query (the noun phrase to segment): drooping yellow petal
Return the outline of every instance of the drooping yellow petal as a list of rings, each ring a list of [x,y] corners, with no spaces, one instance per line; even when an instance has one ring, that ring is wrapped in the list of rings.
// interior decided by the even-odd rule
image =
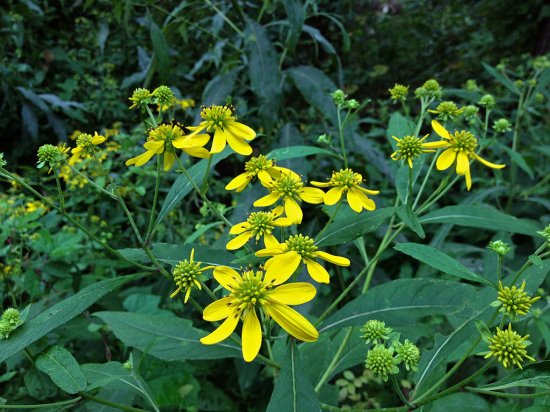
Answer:
[[[316,296],[316,288],[309,283],[303,282],[297,282],[279,286],[269,292],[269,298],[286,305],[299,305],[310,301]]]
[[[354,189],[355,188],[350,188],[347,193],[347,199],[348,203],[352,210],[353,210],[358,213],[362,212],[363,203],[361,197],[365,195],[361,193],[361,192]]]
[[[328,271],[319,263],[309,259],[304,259],[309,275],[316,281],[320,283],[326,283],[326,284],[330,283],[330,277]]]
[[[181,290],[182,290],[182,286],[181,286],[177,288],[176,291],[173,292],[170,296],[170,298],[173,298],[178,295]]]
[[[148,162],[155,154],[155,152],[153,151],[147,151],[133,158],[127,160],[125,164],[128,166],[130,165],[141,166]]]
[[[285,305],[273,302],[270,303],[263,306],[266,313],[270,316],[289,334],[300,340],[308,342],[313,342],[317,340],[319,335],[318,331],[315,328],[305,317],[293,309]]]
[[[287,197],[284,202],[285,212],[287,216],[291,219],[293,223],[300,224],[303,218],[303,213],[298,203],[292,198]]]
[[[269,266],[266,270],[264,281],[268,283],[273,282],[273,285],[278,285],[285,282],[296,270],[302,260],[301,255],[294,251],[290,251],[281,255],[278,255],[272,258]]]
[[[91,141],[93,145],[98,145],[106,141],[106,138],[103,136],[98,135],[97,132],[96,132],[94,136],[93,136]]]
[[[299,195],[301,199],[308,203],[313,204],[318,204],[323,203],[325,193],[320,189],[311,187],[303,187]]]
[[[505,167],[506,167],[506,165],[496,164],[490,162],[484,159],[480,156],[474,153],[473,155],[475,158],[477,160],[487,167],[495,169],[501,169]]]
[[[222,151],[225,147],[227,142],[223,131],[219,129],[215,129],[214,136],[212,144],[210,151],[210,153],[218,153]]]
[[[462,151],[459,151],[457,155],[456,168],[456,173],[459,175],[464,175],[469,168],[469,159],[467,155]]]
[[[214,278],[226,289],[231,291],[238,287],[239,283],[242,282],[242,277],[238,272],[231,268],[224,266],[216,266],[213,271]]]
[[[350,264],[350,260],[344,257],[339,256],[335,255],[322,251],[317,251],[315,252],[314,252],[316,256],[324,260],[337,265],[342,266],[349,266]]]
[[[143,146],[146,150],[150,151],[154,151],[156,153],[162,153],[164,150],[165,146],[165,142],[163,141],[157,141],[151,140],[146,142],[145,142]]]
[[[211,303],[204,309],[203,314],[203,319],[211,322],[216,321],[227,318],[232,314],[232,310],[230,305],[232,298],[228,297],[224,297]]]
[[[263,257],[274,256],[286,253],[286,249],[285,251],[281,246],[283,245],[280,245],[273,248],[270,248],[262,249],[256,252],[255,255],[259,257]]]
[[[465,173],[466,186],[468,191],[471,189],[472,182],[471,177],[470,169],[468,163],[468,167]]]
[[[182,149],[184,152],[193,157],[202,158],[209,158],[211,154],[208,150],[202,147],[199,147],[195,148],[186,148]]]
[[[333,205],[335,204],[341,199],[344,189],[343,187],[333,187],[325,193],[324,198],[324,203],[327,205]]]
[[[233,151],[242,155],[247,156],[252,153],[252,148],[244,139],[237,137],[232,133],[231,134],[231,129],[225,129],[224,134],[227,142]]]
[[[267,233],[269,234],[265,234],[263,239],[265,247],[269,249],[270,248],[276,248],[279,244],[279,243],[273,234]]]
[[[256,133],[253,129],[248,126],[238,122],[233,122],[228,128],[231,132],[233,134],[237,137],[241,139],[250,140],[254,139],[256,137]]]
[[[235,329],[237,325],[239,320],[239,316],[235,313],[231,313],[221,325],[210,334],[200,339],[201,343],[208,345],[215,344],[220,342],[224,340],[232,334]]]
[[[453,163],[455,161],[456,155],[456,151],[452,148],[450,148],[441,153],[437,160],[436,164],[436,168],[441,171],[441,170],[445,170],[449,168]]]
[[[256,207],[262,207],[269,206],[273,204],[278,200],[280,196],[276,193],[271,193],[255,201],[253,204]]]
[[[174,153],[168,151],[164,153],[164,165],[163,169],[164,171],[168,171],[171,170],[175,161],[176,157]]]
[[[449,132],[436,120],[432,120],[431,124],[433,129],[437,134],[443,138],[448,140],[451,137]]]
[[[225,190],[233,190],[239,188],[240,186],[248,184],[251,180],[251,175],[248,173],[244,173],[240,174],[234,178],[225,186]]]
[[[246,362],[251,362],[257,355],[260,349],[262,340],[262,333],[260,324],[254,307],[244,316],[243,322],[242,335],[242,347],[243,357]]]
[[[362,198],[363,206],[366,210],[370,211],[374,211],[376,209],[376,205],[374,201],[366,196],[363,196]]]
[[[229,241],[226,245],[227,250],[236,250],[244,246],[252,236],[252,232],[244,232],[239,235],[233,239]]]

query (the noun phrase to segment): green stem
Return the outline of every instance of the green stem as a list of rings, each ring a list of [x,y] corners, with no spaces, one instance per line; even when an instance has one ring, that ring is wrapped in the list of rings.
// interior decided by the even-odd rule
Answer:
[[[493,391],[489,390],[479,389],[468,386],[464,388],[468,391],[481,394],[498,397],[511,398],[530,398],[541,397],[550,395],[550,391],[540,392],[529,394],[524,394],[506,393]]]
[[[459,180],[460,176],[456,176],[447,186],[442,189],[431,199],[429,198],[426,202],[426,203],[421,206],[419,210],[419,214],[423,213],[426,210],[430,207],[449,191],[450,188]],[[448,180],[447,178],[444,182],[446,183]]]
[[[491,111],[492,110],[488,109],[485,111],[484,128],[483,135],[483,139],[485,139],[487,135],[489,126],[489,120]]]
[[[402,392],[396,377],[393,373],[390,377],[392,384],[393,387],[398,396],[403,403],[409,407],[413,408],[415,406],[409,402],[405,397]]]
[[[82,392],[78,394],[83,398],[93,402],[101,404],[115,408],[123,411],[132,412],[147,412],[146,410],[125,405],[114,402],[101,398]]]
[[[207,165],[203,179],[203,182],[201,187],[201,191],[204,193],[206,193],[208,186],[208,179],[210,175],[210,170],[213,156],[209,156]]]
[[[512,285],[514,285],[517,281],[523,272],[532,264],[531,260],[527,260],[524,264],[516,274],[511,284]],[[546,242],[545,242],[533,253],[538,256],[541,252],[545,250],[546,246]]]
[[[73,172],[77,174],[81,177],[85,179],[89,183],[101,192],[113,199],[116,199],[116,196],[112,193],[109,192],[100,186],[81,172],[77,169],[72,166],[69,166],[72,172]]]
[[[330,375],[333,371],[336,365],[339,360],[341,355],[351,336],[353,328],[351,326],[346,333],[336,353],[319,381],[316,386],[315,389],[316,392],[319,392],[320,390],[328,380]]]
[[[521,115],[523,111],[523,107],[525,95],[524,95],[523,90],[520,95],[516,112],[513,135],[512,146],[512,151],[516,153],[518,148],[519,142],[519,132]],[[510,211],[511,209],[516,190],[517,166],[517,162],[512,162],[510,174],[509,195],[506,206],[506,211]]]
[[[218,299],[209,287],[202,281],[200,281],[201,286],[207,293],[212,300],[213,301],[219,300]]]
[[[242,31],[234,24],[232,20],[228,18],[226,14],[224,13],[214,5],[212,4],[210,0],[204,0],[209,6],[225,20],[228,24],[239,36],[243,38],[245,37]]]
[[[65,206],[65,203],[63,194],[60,182],[58,171],[55,167],[54,170],[54,172],[56,183],[58,193],[60,208],[62,210],[64,210]]]
[[[157,119],[156,118],[152,112],[149,106],[146,106],[146,110],[150,118],[152,124],[155,129],[158,125]]]
[[[52,403],[41,404],[31,405],[23,405],[25,404],[18,405],[0,404],[0,409],[29,409],[48,408],[71,405],[76,403],[83,399],[80,397],[69,399],[69,400]]]
[[[341,408],[330,405],[320,402],[321,409],[331,412],[405,412],[409,410],[409,406],[393,407],[385,408],[363,409],[357,409]]]
[[[158,200],[158,196],[160,183],[161,161],[161,157],[157,155],[157,165],[156,176],[155,187],[154,191],[153,204],[150,213],[150,217],[148,227],[146,234],[145,243],[149,243],[151,239],[150,239],[152,232],[154,222],[155,212]]]
[[[328,221],[325,225],[317,235],[316,238],[320,240],[320,236],[328,227],[334,220],[334,219],[337,214],[340,207],[342,203],[342,201],[339,201],[334,211],[330,216]]]
[[[421,186],[412,207],[413,211],[415,209],[417,205],[420,200],[422,194],[433,169],[440,151],[438,150],[435,154],[430,165],[428,170],[424,178]]]
[[[410,167],[408,167],[409,171],[408,176],[409,177],[407,205],[409,205],[411,208],[412,210],[413,200],[412,201],[413,193],[413,169]]]
[[[344,136],[341,118],[341,107],[339,104],[337,107],[337,117],[339,133],[339,137],[341,148],[344,164],[344,168],[348,168],[348,163],[346,151],[345,147]]]
[[[503,256],[499,254],[497,258],[497,268],[498,280],[498,284],[500,284],[502,277],[502,264]]]

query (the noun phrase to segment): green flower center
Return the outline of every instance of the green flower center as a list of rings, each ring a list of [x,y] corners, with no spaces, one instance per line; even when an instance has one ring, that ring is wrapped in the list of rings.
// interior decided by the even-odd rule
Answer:
[[[518,289],[516,286],[508,287],[503,287],[500,285],[497,298],[502,304],[507,313],[513,315],[513,316],[526,314],[529,310],[533,302],[539,299],[537,298],[532,298],[524,291],[525,283]]]
[[[247,222],[251,227],[251,232],[255,235],[256,239],[266,234],[270,234],[274,228],[273,222],[274,218],[273,214],[270,212],[253,212],[248,216]]]
[[[253,157],[245,163],[245,171],[252,174],[256,176],[260,171],[269,169],[269,168],[273,167],[273,160],[267,159],[267,157],[263,155],[259,155],[258,157]]]
[[[342,169],[338,172],[333,172],[330,182],[331,185],[337,187],[342,187],[346,189],[356,186],[361,184],[362,180],[362,176],[358,173],[353,172],[350,168],[346,169]]]
[[[526,340],[528,336],[522,337],[514,331],[509,329],[501,330],[497,328],[497,334],[490,339],[490,344],[489,348],[492,354],[507,367],[512,363],[519,365],[527,355],[526,348],[527,346],[524,341]]]
[[[450,116],[454,116],[459,115],[460,111],[455,103],[451,101],[447,101],[441,103],[437,106],[436,111],[441,114],[444,114]]]
[[[263,281],[263,271],[258,271],[249,270],[242,273],[243,281],[231,294],[232,299],[231,304],[237,307],[239,314],[246,310],[252,310],[255,306],[264,304],[268,290],[268,286]]]
[[[314,244],[314,240],[309,237],[298,234],[289,238],[285,243],[290,251],[294,251],[296,252],[305,259],[311,259],[315,258],[314,252],[318,249]]]
[[[478,142],[476,137],[471,133],[467,131],[458,131],[451,135],[451,141],[456,152],[460,151],[464,152],[468,156],[472,155],[478,146]]]
[[[392,373],[394,364],[393,359],[393,354],[391,350],[386,348],[382,345],[378,345],[371,349],[368,353],[366,363],[366,367],[372,371],[375,375],[382,376],[386,376]]]
[[[276,191],[284,198],[287,197],[293,198],[298,197],[299,193],[303,186],[302,180],[290,174],[284,174],[274,183]]]
[[[176,139],[180,138],[184,136],[184,132],[179,126],[175,125],[163,124],[154,129],[150,131],[149,135],[148,140],[159,141],[165,141],[165,150],[172,148],[172,141]]]
[[[205,108],[203,108],[200,114],[202,119],[206,122],[206,128],[208,132],[213,132],[216,130],[222,130],[236,120],[236,117],[234,116],[231,108],[227,106],[212,106]]]
[[[78,137],[76,141],[77,146],[81,147],[84,149],[93,149],[93,145],[92,141],[93,137],[92,135],[85,133],[81,133]]]
[[[201,263],[192,261],[185,260],[179,262],[176,266],[173,271],[174,281],[177,286],[185,289],[189,288],[198,283],[199,276],[202,274],[200,269]]]
[[[422,154],[422,141],[418,137],[414,136],[407,135],[397,142],[397,147],[399,148],[398,152],[398,159],[412,159]]]

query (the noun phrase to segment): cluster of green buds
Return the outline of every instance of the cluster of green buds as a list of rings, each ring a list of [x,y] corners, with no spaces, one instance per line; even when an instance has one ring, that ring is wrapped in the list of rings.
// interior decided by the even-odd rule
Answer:
[[[337,106],[345,109],[354,110],[359,108],[360,104],[356,99],[348,99],[346,94],[340,88],[331,93],[331,96],[334,102]]]
[[[48,166],[50,169],[60,167],[64,163],[68,156],[67,153],[70,148],[63,146],[56,146],[49,144],[45,144],[38,149],[37,156],[38,157],[37,168],[40,169],[46,166]]]
[[[456,121],[461,114],[464,110],[464,108],[458,108],[454,102],[450,101],[444,101],[437,106],[435,110],[428,110],[430,113],[437,114],[437,118],[443,122],[452,121]]]
[[[550,224],[549,224],[541,231],[537,231],[537,233],[543,237],[548,245],[550,245]]]
[[[499,120],[494,121],[493,128],[497,133],[499,133],[503,134],[507,132],[512,130],[510,121],[504,118],[497,119]]]
[[[7,339],[12,332],[18,327],[22,324],[20,312],[14,308],[7,308],[3,313],[0,320],[0,339]]]
[[[502,282],[499,282],[497,300],[491,304],[496,307],[501,306],[500,310],[511,318],[514,319],[527,314],[533,303],[540,299],[540,296],[532,297],[525,291],[526,282],[524,280],[519,288],[514,285],[510,287],[506,286],[503,286]]]
[[[479,91],[479,87],[475,79],[468,79],[464,85],[464,87],[467,91],[471,91],[474,92]]]
[[[500,240],[495,240],[497,241],[491,241],[488,246],[488,249],[492,250],[494,252],[498,255],[502,257],[506,255],[511,249],[511,247],[506,243]]]
[[[4,158],[4,153],[0,153],[0,167],[4,167],[7,163]]]
[[[402,344],[400,341],[400,334],[393,331],[391,327],[387,327],[384,322],[376,320],[370,320],[365,323],[361,329],[362,337],[368,345],[372,345],[372,347],[367,353],[365,365],[375,376],[380,378],[384,381],[388,380],[389,376],[399,373],[399,365],[403,364],[408,372],[409,370],[416,371],[420,357],[420,349],[407,339]]]
[[[160,107],[169,107],[173,106],[176,100],[173,91],[167,86],[163,85],[158,87],[152,92],[144,88],[139,88],[135,89],[132,95],[129,99],[132,103],[130,109],[138,108],[145,111],[149,105],[156,104]]]
[[[479,105],[483,107],[487,110],[491,110],[495,108],[496,104],[495,98],[491,95],[489,94],[485,94],[487,95],[482,96],[478,103]]]
[[[468,105],[463,107],[463,111],[462,114],[465,120],[470,124],[475,124],[477,120],[479,112],[479,108],[477,106],[473,105]]]
[[[400,101],[405,101],[408,94],[409,86],[405,86],[401,84],[396,83],[393,88],[387,90],[389,91],[391,100],[395,102]]]
[[[438,99],[442,97],[443,91],[441,87],[438,82],[434,78],[426,81],[423,85],[415,90],[415,96],[419,98]]]

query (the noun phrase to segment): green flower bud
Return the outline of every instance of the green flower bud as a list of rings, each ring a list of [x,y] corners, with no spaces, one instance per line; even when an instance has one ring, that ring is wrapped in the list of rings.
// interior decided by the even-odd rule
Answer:
[[[474,92],[479,90],[479,86],[477,84],[476,80],[472,79],[468,79],[465,84],[464,87],[466,90]]]
[[[389,375],[398,373],[400,369],[396,366],[397,362],[393,355],[394,352],[393,348],[387,348],[382,345],[376,345],[374,348],[368,351],[365,366],[376,376],[381,377],[384,381],[388,380]]]
[[[157,88],[153,91],[153,95],[156,99],[156,103],[162,107],[170,107],[174,105],[175,101],[175,96],[171,89],[167,86],[163,85]]]
[[[512,329],[510,323],[507,329],[500,330],[497,326],[497,332],[489,339],[489,347],[490,351],[486,354],[485,358],[494,357],[507,368],[515,363],[521,370],[524,359],[535,361],[536,360],[527,354],[526,347],[530,344],[527,340],[529,335],[522,337],[514,331]]]
[[[532,298],[524,291],[526,284],[525,280],[519,289],[515,285],[511,287],[504,287],[499,280],[499,286],[497,299],[502,305],[501,311],[513,318],[527,314],[532,304],[541,298],[540,296]]]
[[[470,105],[463,107],[463,111],[462,113],[464,117],[467,121],[471,121],[476,119],[478,115],[479,111],[478,107],[474,105]]]
[[[511,124],[508,120],[504,118],[499,118],[501,119],[496,120],[493,125],[493,129],[498,133],[504,133],[510,131],[511,131]]]
[[[538,71],[538,70],[542,70],[550,67],[550,61],[548,57],[549,56],[543,55],[545,56],[539,56],[534,59],[533,60],[533,68]]]
[[[0,322],[0,339],[8,339],[10,334],[14,328],[7,322],[2,320]]]
[[[514,83],[518,89],[522,89],[525,83],[523,80],[519,79],[514,82]]]
[[[396,83],[393,88],[389,89],[388,90],[390,94],[390,97],[392,101],[405,101],[408,94],[409,86],[405,86],[401,84]]]
[[[490,249],[499,255],[502,256],[506,255],[511,249],[509,245],[506,243],[500,240],[495,240],[497,241],[491,241],[488,246],[489,250]]]
[[[20,321],[20,313],[17,309],[13,308],[7,308],[3,313],[1,319],[2,321],[6,322],[12,326],[16,326]]]
[[[362,335],[360,336],[368,343],[372,342],[374,344],[380,343],[387,339],[392,331],[391,327],[386,327],[384,322],[376,320],[369,320],[362,326],[361,331]]]
[[[482,97],[478,103],[480,106],[484,107],[488,110],[492,110],[497,105],[493,96],[489,94],[487,94]]]
[[[550,244],[550,225],[548,225],[541,231],[537,231],[538,234],[544,237],[547,243]]]
[[[4,167],[7,163],[4,158],[4,153],[0,153],[0,167]]]
[[[322,134],[318,137],[317,141],[319,144],[323,144],[328,145],[331,143],[331,137],[326,134]]]
[[[68,148],[56,146],[49,144],[47,144],[42,146],[38,149],[37,156],[38,157],[37,168],[43,168],[46,164],[51,168],[60,166],[67,158],[67,154]]]
[[[535,101],[540,104],[541,102],[542,104],[545,100],[545,97],[543,93],[537,92],[534,97],[535,97]]]
[[[463,111],[463,109],[459,109],[455,103],[451,101],[446,101],[440,103],[435,110],[427,110],[431,113],[437,114],[438,119],[444,122],[451,120],[453,121],[457,119]]]
[[[152,101],[153,96],[148,89],[139,88],[134,91],[132,95],[129,99],[132,103],[130,109],[138,108],[145,109]]]
[[[331,96],[333,100],[336,105],[343,105],[345,101],[347,96],[346,95],[342,90],[338,89],[331,93]]]
[[[395,345],[396,355],[397,353],[396,360],[399,362],[403,362],[407,370],[411,370],[415,371],[418,369],[417,367],[420,357],[420,351],[417,346],[411,343],[407,338],[404,343],[396,342]]]
[[[437,99],[441,98],[442,94],[442,89],[438,82],[434,78],[426,81],[423,85],[415,90],[415,96],[419,98],[425,97],[430,98]]]
[[[351,110],[355,110],[355,109],[359,108],[359,102],[355,99],[350,99],[344,102],[344,107]]]

